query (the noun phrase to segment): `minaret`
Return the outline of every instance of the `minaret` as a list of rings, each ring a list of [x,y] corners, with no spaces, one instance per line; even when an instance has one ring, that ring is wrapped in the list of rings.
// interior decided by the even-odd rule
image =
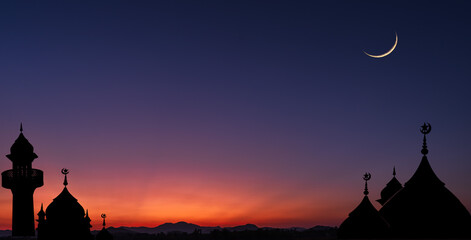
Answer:
[[[12,169],[2,172],[2,186],[5,188],[10,189],[13,195],[12,234],[13,237],[18,236],[35,236],[34,209],[33,198],[33,194],[36,188],[43,186],[43,172],[40,170],[32,168],[32,161],[38,157],[34,152],[34,148],[24,136],[23,133],[22,123],[20,126],[20,135],[11,147],[10,152],[11,153],[5,156],[12,161],[13,167]]]

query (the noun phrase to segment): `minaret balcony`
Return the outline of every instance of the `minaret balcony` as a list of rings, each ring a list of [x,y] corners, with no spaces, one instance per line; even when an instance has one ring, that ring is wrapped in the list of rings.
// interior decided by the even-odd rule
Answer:
[[[2,187],[9,189],[11,189],[17,186],[31,186],[33,189],[39,187],[43,186],[43,171],[36,169],[12,169],[2,172]]]

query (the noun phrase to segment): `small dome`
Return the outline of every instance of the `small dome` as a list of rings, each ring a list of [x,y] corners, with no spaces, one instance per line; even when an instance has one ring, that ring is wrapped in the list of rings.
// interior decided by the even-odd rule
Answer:
[[[24,136],[23,133],[20,133],[19,137],[15,140],[14,144],[11,146],[9,155],[7,155],[8,158],[13,161],[17,159],[24,159],[31,160],[31,161],[38,157],[34,152],[34,148]]]
[[[376,209],[371,203],[368,197],[364,195],[364,197],[360,204],[350,213],[348,218],[339,226],[338,233],[338,237],[343,239],[366,238],[382,238],[388,236],[389,232],[389,224],[381,217],[379,213]]]
[[[113,240],[113,237],[105,227],[103,227],[101,231],[96,235],[96,240]]]
[[[395,175],[395,171],[394,169],[393,177],[386,185],[386,186],[381,192],[381,199],[375,200],[378,202],[382,205],[383,205],[395,194],[401,189],[402,189],[402,184],[396,179]]]
[[[66,221],[71,220],[72,222],[80,220],[84,218],[85,213],[84,209],[78,202],[76,198],[72,196],[66,187],[64,187],[63,191],[59,194],[47,208],[46,211],[47,221]]]

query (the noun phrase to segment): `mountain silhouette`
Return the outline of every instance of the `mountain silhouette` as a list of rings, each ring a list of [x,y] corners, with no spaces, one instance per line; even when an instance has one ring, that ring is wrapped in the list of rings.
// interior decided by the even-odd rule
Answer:
[[[121,227],[121,228],[135,232],[140,233],[152,234],[163,233],[175,232],[190,233],[194,232],[196,230],[200,230],[204,233],[208,233],[214,230],[219,229],[219,230],[223,228],[219,227],[209,227],[199,226],[195,224],[185,222],[181,221],[182,222],[172,223],[165,223],[156,227],[152,228],[144,227]]]
[[[307,230],[316,231],[327,231],[333,229],[333,227],[327,226],[317,225],[317,226],[310,228]],[[302,230],[297,230],[300,231],[304,231]],[[306,230],[305,228],[304,230]]]
[[[156,227],[129,227],[123,226],[116,228],[111,227],[107,230],[112,234],[135,234],[139,233],[148,234],[170,233],[174,232],[187,233],[189,234],[194,232],[196,230],[201,230],[201,233],[206,234],[211,232],[215,230],[226,230],[231,232],[248,231],[255,231],[260,229],[264,230],[268,230],[277,229],[277,228],[266,227],[260,228],[253,224],[248,224],[237,226],[232,227],[208,226],[201,226],[194,224],[181,221],[176,223],[165,223]],[[334,228],[326,226],[316,226],[308,230],[320,231],[324,231],[329,230]],[[309,229],[299,227],[285,228],[288,230],[302,232]],[[93,231],[93,234],[95,234],[99,231]]]
[[[249,240],[257,239],[258,240],[278,240],[295,239],[302,240],[313,239],[323,240],[336,239],[337,231],[336,227],[317,226],[308,229],[296,227],[286,228],[273,228],[267,227],[259,228],[255,225],[249,224],[239,226],[223,228],[219,227],[203,227],[193,224],[182,222],[177,223],[171,223],[163,224],[157,227],[152,228],[140,227],[123,227],[115,228],[111,227],[106,230],[112,234],[114,240],[128,240],[132,239],[137,240],[226,240],[230,239]],[[160,231],[167,228],[167,232],[152,233],[160,228]],[[201,229],[215,229],[212,231],[205,233]],[[92,231],[92,235],[97,235],[99,231]],[[190,232],[189,230],[196,227],[196,231]],[[176,228],[176,226],[181,227],[183,228]]]
[[[0,230],[0,237],[8,237],[12,236],[12,231],[10,230]]]
[[[266,231],[277,230],[287,230],[295,232],[314,231],[318,231],[320,232],[329,231],[336,228],[332,227],[319,225],[311,228],[295,227],[279,229],[281,228],[265,227],[260,228],[253,224],[247,224],[238,226],[230,227],[225,227],[225,228],[218,226],[213,227],[209,226],[201,226],[189,223],[183,222],[171,223],[165,223],[156,227],[130,227],[122,226],[117,228],[113,227],[108,227],[107,229],[112,235],[117,236],[125,236],[130,237],[135,235],[142,234],[155,235],[161,233],[172,233],[177,232],[190,234],[194,232],[196,229],[201,230],[201,233],[208,234],[215,230],[226,230],[231,232],[252,231],[262,230]],[[12,236],[12,230],[0,230],[0,238],[8,238]],[[100,230],[96,230],[92,231],[92,235],[97,235]]]
[[[256,225],[252,224],[247,224],[245,225],[238,226],[232,227],[228,227],[223,229],[225,229],[231,231],[255,231],[259,229]]]

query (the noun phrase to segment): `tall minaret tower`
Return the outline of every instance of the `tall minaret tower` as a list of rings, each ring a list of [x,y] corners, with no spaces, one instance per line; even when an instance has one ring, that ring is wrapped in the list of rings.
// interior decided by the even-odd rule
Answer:
[[[34,152],[34,148],[24,136],[22,125],[20,127],[20,134],[19,136],[11,147],[10,152],[11,153],[5,156],[12,161],[13,167],[12,169],[2,172],[2,187],[12,190],[13,198],[12,233],[13,237],[18,236],[35,236],[34,210],[33,197],[34,190],[38,187],[43,186],[43,172],[40,170],[32,168],[32,161],[38,157]]]

